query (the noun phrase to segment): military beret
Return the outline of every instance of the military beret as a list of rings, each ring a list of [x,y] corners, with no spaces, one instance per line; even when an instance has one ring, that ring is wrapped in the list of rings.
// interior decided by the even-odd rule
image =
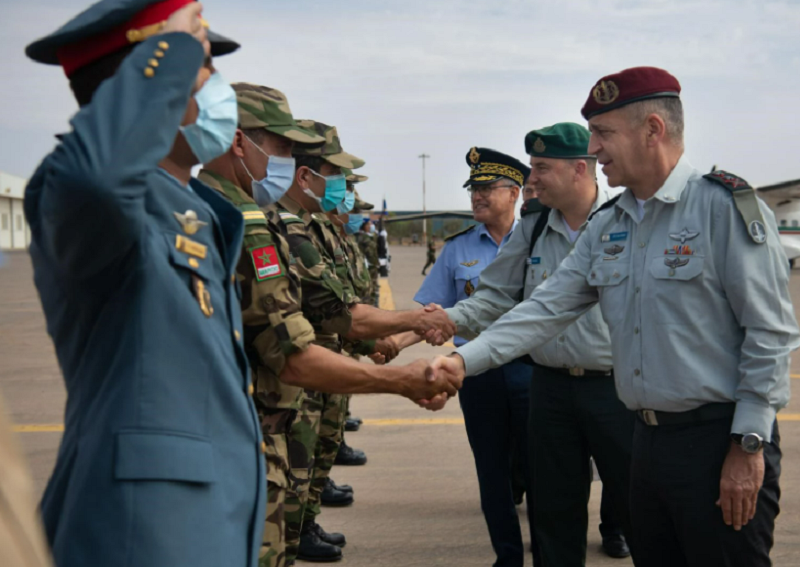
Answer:
[[[505,177],[515,182],[518,186],[522,187],[530,173],[530,168],[515,158],[488,148],[472,147],[466,156],[466,161],[470,168],[470,177],[462,186],[489,184]]]
[[[534,157],[556,158],[561,159],[590,158],[595,157],[588,153],[588,147],[590,136],[589,130],[581,125],[573,123],[558,123],[558,124],[529,132],[525,138],[525,149],[528,154]]]
[[[592,117],[624,106],[631,103],[654,98],[679,97],[681,86],[677,79],[665,70],[653,67],[638,67],[625,70],[615,74],[605,76],[596,83],[581,111],[583,116],[588,120]]]
[[[238,114],[239,126],[244,129],[256,129],[261,128],[296,142],[318,144],[326,140],[313,131],[300,127],[293,117],[287,98],[281,91],[272,88],[245,83],[236,83],[231,86],[236,93],[238,108]]]
[[[351,169],[357,169],[365,165],[365,161],[343,150],[336,127],[331,126],[312,120],[297,120],[298,125],[308,130],[313,131],[320,135],[325,141],[321,144],[311,144],[299,143],[294,145],[293,152],[294,156],[317,156],[336,166]]]
[[[67,76],[71,76],[77,70],[101,58],[159,33],[170,16],[195,0],[100,0],[75,17],[53,33],[30,44],[26,49],[26,54],[36,62],[62,66]],[[208,30],[208,34],[212,55],[219,56],[230,53],[239,48],[239,43]]]

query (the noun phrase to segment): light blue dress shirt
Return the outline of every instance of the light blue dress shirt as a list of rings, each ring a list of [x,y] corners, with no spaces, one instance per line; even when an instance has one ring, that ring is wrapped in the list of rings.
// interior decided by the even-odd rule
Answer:
[[[423,284],[413,299],[423,305],[435,303],[448,308],[469,297],[467,291],[471,287],[473,291],[477,289],[481,272],[492,263],[502,247],[509,241],[519,221],[515,220],[510,232],[504,237],[499,245],[492,238],[485,225],[479,224],[465,232],[456,235],[448,240],[440,255]],[[457,336],[454,339],[455,346],[459,346],[469,342],[465,339]]]

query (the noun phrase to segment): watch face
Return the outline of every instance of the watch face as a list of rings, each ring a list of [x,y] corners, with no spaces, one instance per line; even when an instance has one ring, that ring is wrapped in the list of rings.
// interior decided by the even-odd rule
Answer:
[[[755,453],[759,451],[762,446],[762,440],[759,435],[753,434],[748,434],[743,436],[742,440],[741,445],[744,451],[750,453]]]

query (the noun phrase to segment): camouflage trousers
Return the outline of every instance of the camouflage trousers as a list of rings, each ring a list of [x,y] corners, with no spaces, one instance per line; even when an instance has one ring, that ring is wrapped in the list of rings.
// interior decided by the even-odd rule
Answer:
[[[267,477],[267,514],[261,548],[259,555],[259,567],[286,567],[285,538],[285,504],[291,476],[289,461],[287,433],[273,434],[264,433],[264,439],[267,448],[266,457],[268,470]]]
[[[315,454],[320,428],[321,417],[324,404],[322,394],[314,392],[306,391],[298,416],[292,425],[288,438],[288,447],[289,461],[291,468],[284,506],[285,532],[285,552],[287,565],[293,565],[298,552],[305,505],[308,499],[309,487],[313,472]]]
[[[303,521],[314,521],[320,512],[320,504],[321,496],[342,442],[348,404],[348,396],[337,394],[323,394],[324,404],[320,425],[319,438],[315,451],[313,474],[310,484],[308,501],[303,516]]]
[[[372,283],[372,305],[377,306],[379,305],[380,286],[379,281],[379,275],[378,266],[374,267],[370,266],[369,271]]]

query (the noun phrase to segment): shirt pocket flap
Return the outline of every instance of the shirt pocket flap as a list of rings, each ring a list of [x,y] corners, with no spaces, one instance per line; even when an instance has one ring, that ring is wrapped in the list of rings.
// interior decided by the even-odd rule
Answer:
[[[175,236],[168,236],[167,238],[170,255],[170,260],[173,265],[190,271],[196,274],[206,281],[210,281],[213,276],[213,268],[211,264],[212,260],[208,255],[202,258],[179,250],[176,245]]]
[[[593,265],[587,276],[587,282],[593,286],[614,286],[618,285],[628,277],[629,273],[629,266],[626,264],[603,262],[598,264]]]
[[[457,265],[454,271],[454,280],[461,280],[465,281],[479,278],[481,272],[481,268],[477,265],[471,266],[469,267],[461,265]]]
[[[656,279],[687,281],[696,277],[702,273],[704,264],[704,258],[693,256],[674,256],[666,255],[651,261],[650,268],[651,275]]]
[[[117,480],[149,480],[178,481],[207,484],[215,482],[216,478],[212,444],[206,440],[172,433],[131,431],[117,433],[114,475]]]

